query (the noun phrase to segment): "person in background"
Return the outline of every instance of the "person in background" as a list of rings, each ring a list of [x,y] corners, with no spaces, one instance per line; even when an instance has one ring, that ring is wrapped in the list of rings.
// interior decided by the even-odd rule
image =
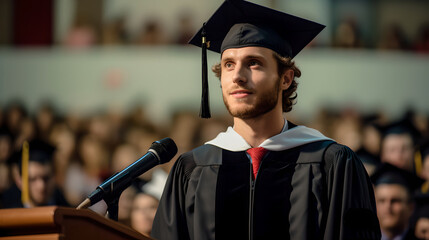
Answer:
[[[134,187],[132,186],[127,188],[121,193],[118,204],[118,222],[119,222],[125,225],[130,226],[131,224],[131,213],[133,205],[134,198],[138,190]]]
[[[135,195],[132,207],[131,214],[131,227],[137,231],[147,236],[150,236],[152,230],[152,226],[156,211],[158,207],[159,201],[156,197],[142,192],[140,192]]]
[[[45,141],[49,141],[49,135],[51,131],[52,127],[56,120],[57,116],[54,107],[51,103],[47,102],[41,105],[37,111],[35,118],[35,123],[37,131],[37,134],[38,138],[42,139]]]
[[[410,222],[410,231],[415,234],[414,235],[415,239],[422,240],[429,240],[429,195],[428,193],[422,194],[420,193],[415,195],[415,210]]]
[[[374,116],[369,116],[363,119],[362,128],[362,144],[361,148],[356,151],[356,153],[359,157],[359,158],[363,163],[370,177],[378,167],[380,163],[380,155],[381,137],[382,135],[381,130],[380,123],[378,123],[378,117],[373,115]]]
[[[15,137],[19,135],[19,133],[21,126],[21,122],[24,118],[28,116],[27,110],[24,106],[24,104],[19,101],[12,101],[12,102],[8,104],[5,108],[4,113],[4,119],[2,123],[2,128],[6,129],[11,135]]]
[[[12,148],[13,144],[12,141],[12,137],[9,133],[9,132],[2,128],[0,128],[0,208],[2,208],[1,197],[4,191],[10,187],[11,185],[12,180],[11,178],[9,166],[8,167],[7,161],[12,153]]]
[[[109,169],[108,150],[104,144],[95,136],[90,134],[86,134],[79,139],[79,143],[77,147],[78,157],[77,161],[71,162],[66,172],[65,181],[66,197],[72,206],[77,206],[100,184],[108,177],[110,173]],[[101,201],[89,208],[103,215],[106,210],[105,202]]]
[[[414,192],[421,185],[422,181],[411,173],[405,170],[401,169],[389,164],[383,164],[373,175],[371,178],[374,184],[374,188],[377,207],[377,213],[382,234],[382,240],[403,240],[412,239],[413,234],[409,227],[409,222],[414,210],[415,205],[413,200]]]
[[[113,150],[110,169],[112,175],[121,171],[130,165],[135,161],[141,157],[134,146],[130,144],[122,144],[118,146]],[[121,195],[119,200],[118,217],[118,221],[123,223],[130,226],[130,216],[132,205],[133,200],[136,193],[136,189],[132,186],[124,190]]]
[[[68,125],[63,121],[57,121],[53,125],[49,135],[49,142],[57,148],[53,157],[54,161],[54,170],[56,179],[56,183],[60,188],[64,190],[65,186],[65,180],[67,172],[71,163],[76,160],[76,135]]]
[[[399,168],[410,172],[415,173],[414,161],[415,141],[413,135],[410,128],[405,124],[401,122],[391,124],[385,128],[381,144],[381,148],[380,157],[382,163],[388,163],[395,166]]]
[[[28,174],[28,189],[23,189],[23,181],[24,181],[22,173],[23,169],[22,158],[22,150],[13,154],[10,159],[14,181],[15,185],[14,185],[4,192],[2,201],[4,209],[5,208],[38,207],[39,206],[54,205],[61,206],[69,206],[62,193],[56,186],[53,173],[52,158],[53,153],[55,150],[52,146],[42,141],[34,140],[29,143]],[[24,201],[21,196],[22,191],[28,191],[28,199]]]
[[[345,145],[354,151],[357,151],[361,147],[362,143],[362,133],[361,118],[359,114],[355,109],[351,108],[345,108],[340,114],[334,122],[332,123],[335,127],[333,130],[332,138],[336,140],[339,143]]]

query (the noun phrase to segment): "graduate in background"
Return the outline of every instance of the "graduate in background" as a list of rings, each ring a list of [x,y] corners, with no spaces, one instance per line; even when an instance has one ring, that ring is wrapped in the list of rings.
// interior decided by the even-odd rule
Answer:
[[[225,1],[189,43],[203,47],[203,91],[201,117],[206,118],[210,117],[209,111],[205,51],[210,50],[221,53],[221,62],[212,68],[220,80],[224,103],[235,124],[204,145],[181,155],[170,172],[153,225],[152,236],[156,239],[345,239],[380,239],[380,233],[371,181],[356,154],[347,147],[336,143],[315,130],[288,122],[283,113],[290,111],[296,98],[297,78],[302,74],[292,60],[325,26],[245,1]]]
[[[371,178],[374,183],[375,194],[377,206],[377,212],[380,224],[382,235],[382,240],[409,240],[414,239],[414,233],[413,228],[410,228],[410,222],[413,212],[415,212],[415,204],[414,197],[417,191],[423,182],[424,181],[412,173],[387,163],[385,163],[378,168]]]
[[[429,195],[428,193],[424,194],[420,193],[415,196],[415,208],[412,218],[411,216],[410,227],[410,233],[414,233],[414,237],[415,239],[424,240],[429,240]]]
[[[15,184],[5,191],[2,197],[2,208],[20,208],[24,207],[29,208],[34,207],[51,205],[64,206],[69,206],[62,193],[55,185],[53,170],[52,156],[55,149],[51,145],[39,140],[35,140],[28,142],[24,142],[22,150],[15,153],[11,156],[10,161],[12,169],[12,173]]]

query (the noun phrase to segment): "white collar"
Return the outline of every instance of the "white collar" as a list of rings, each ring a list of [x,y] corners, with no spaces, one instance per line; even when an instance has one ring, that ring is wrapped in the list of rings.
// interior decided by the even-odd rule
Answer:
[[[274,136],[266,140],[258,146],[263,147],[271,151],[280,151],[293,148],[299,146],[309,143],[324,140],[333,140],[323,135],[323,134],[318,131],[314,129],[303,126],[297,126],[291,129],[288,129],[287,122],[286,120],[284,127],[281,133]],[[239,151],[244,151],[252,147],[245,141],[243,137],[238,134],[232,127],[228,127],[227,131],[219,133],[216,138],[212,140],[205,143],[219,147],[223,149],[236,152]]]

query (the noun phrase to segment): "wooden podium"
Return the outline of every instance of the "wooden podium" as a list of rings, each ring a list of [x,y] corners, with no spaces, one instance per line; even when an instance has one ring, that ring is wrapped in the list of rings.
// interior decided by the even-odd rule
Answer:
[[[149,239],[136,231],[122,224],[115,222],[87,209],[77,210],[72,208],[58,207],[53,206],[49,207],[41,207],[25,209],[26,208],[4,209],[0,209],[0,240],[15,240],[19,239],[26,240],[35,240],[44,239],[49,240],[58,239],[65,240],[74,239],[72,240],[99,239],[103,240],[112,239]]]

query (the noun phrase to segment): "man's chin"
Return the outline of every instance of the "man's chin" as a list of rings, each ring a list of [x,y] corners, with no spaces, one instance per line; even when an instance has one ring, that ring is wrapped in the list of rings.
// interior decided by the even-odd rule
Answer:
[[[271,94],[257,102],[239,101],[227,101],[224,97],[224,103],[230,115],[236,118],[245,119],[250,119],[258,117],[274,109],[277,103],[278,98],[273,98]]]
[[[382,222],[383,228],[391,230],[395,230],[397,227],[398,223],[397,221],[392,219],[393,220],[384,221],[383,224]]]
[[[241,112],[237,112],[239,113],[230,113],[231,115],[232,116],[236,118],[245,119],[249,119],[254,117],[254,116],[248,113],[244,112],[245,113]]]
[[[234,109],[228,108],[230,115],[236,118],[245,119],[253,118],[255,114],[255,111],[252,109],[246,108],[248,109],[240,108],[236,108]]]
[[[47,199],[35,200],[33,199],[32,201],[34,205],[38,206],[42,206],[47,204],[48,202],[48,200]]]

